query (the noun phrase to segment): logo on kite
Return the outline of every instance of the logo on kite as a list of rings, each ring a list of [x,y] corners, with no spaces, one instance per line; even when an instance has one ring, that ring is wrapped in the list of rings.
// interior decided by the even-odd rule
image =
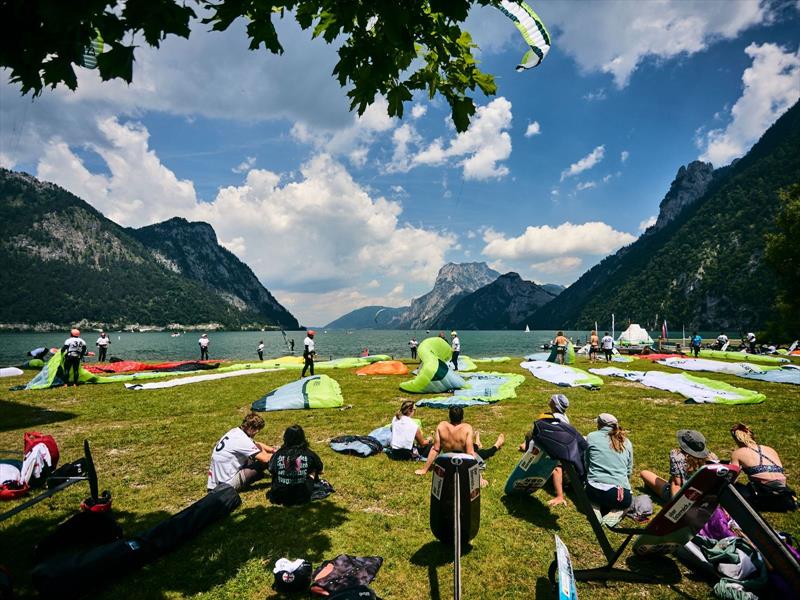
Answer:
[[[511,0],[502,0],[498,7],[501,11],[513,21],[530,48],[523,56],[516,68],[517,72],[533,68],[540,64],[549,51],[551,43],[550,36],[544,24],[536,13],[524,2],[515,2]]]
[[[95,69],[97,66],[97,56],[103,52],[104,46],[103,40],[99,31],[96,30],[96,35],[84,49],[83,55],[80,64],[82,66],[89,69]]]

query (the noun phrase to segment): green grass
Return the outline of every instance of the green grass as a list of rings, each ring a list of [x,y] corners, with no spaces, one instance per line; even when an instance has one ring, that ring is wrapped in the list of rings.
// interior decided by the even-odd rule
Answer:
[[[405,395],[397,389],[402,377],[358,377],[350,370],[328,372],[339,381],[349,410],[289,411],[265,414],[267,426],[257,439],[277,445],[285,426],[300,423],[325,464],[325,476],[337,489],[329,499],[298,508],[272,507],[265,498],[266,482],[242,494],[243,505],[229,518],[214,525],[168,557],[120,580],[94,597],[119,600],[144,598],[273,599],[271,566],[278,557],[304,557],[316,564],[340,553],[383,556],[385,562],[373,586],[384,600],[451,598],[452,554],[434,539],[428,527],[429,480],[413,475],[417,464],[392,462],[383,456],[361,459],[332,453],[326,442],[343,433],[365,434],[388,421]],[[133,392],[115,384],[0,394],[0,449],[21,449],[23,431],[37,430],[53,434],[61,445],[63,462],[79,458],[83,438],[91,439],[101,487],[113,491],[114,509],[126,534],[133,534],[178,511],[205,494],[206,472],[212,446],[226,430],[238,424],[254,399],[299,375],[291,371],[247,376],[165,390]],[[553,534],[557,532],[570,548],[576,568],[600,565],[602,557],[585,518],[571,506],[548,510],[546,490],[530,498],[504,499],[503,483],[521,455],[515,449],[535,415],[545,408],[550,394],[564,390],[533,378],[514,361],[489,367],[526,374],[517,397],[492,406],[466,409],[467,417],[489,445],[503,431],[509,443],[488,464],[489,487],[482,491],[481,527],[470,551],[462,558],[465,599],[550,598],[546,574],[554,552]],[[751,406],[683,405],[681,397],[608,377],[601,391],[569,390],[571,422],[583,433],[588,433],[598,412],[613,412],[630,432],[636,468],[665,473],[676,429],[699,428],[722,459],[734,448],[727,430],[738,420],[749,424],[765,443],[778,449],[795,488],[800,467],[800,394],[795,386],[754,382],[730,376],[704,375],[763,392],[768,398],[765,404]],[[72,514],[87,493],[86,486],[77,485],[0,525],[0,563],[12,570],[22,597],[32,596],[28,573],[31,567],[30,550],[57,523]],[[682,566],[683,580],[672,586],[578,584],[580,598],[710,598],[709,585],[693,580]],[[774,527],[800,535],[800,515],[768,515]],[[417,414],[429,432],[447,413],[433,409],[420,409]],[[664,368],[639,361],[625,366],[633,369]],[[3,380],[4,387],[27,381],[31,376]]]

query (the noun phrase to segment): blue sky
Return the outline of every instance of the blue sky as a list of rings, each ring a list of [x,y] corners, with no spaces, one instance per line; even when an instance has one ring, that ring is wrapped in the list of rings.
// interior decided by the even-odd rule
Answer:
[[[658,205],[679,167],[698,158],[720,166],[743,154],[800,95],[800,2],[666,0],[646,2],[531,2],[550,29],[554,46],[540,67],[522,74],[513,69],[526,48],[513,26],[496,8],[475,8],[466,24],[478,44],[481,67],[497,76],[497,96],[477,99],[479,109],[468,132],[456,135],[445,102],[421,97],[407,107],[403,120],[389,118],[380,100],[360,119],[348,112],[345,93],[329,75],[336,60],[335,47],[313,40],[288,19],[278,27],[286,53],[279,57],[247,51],[242,22],[221,34],[196,27],[189,41],[170,38],[159,51],[139,49],[132,85],[99,82],[95,71],[80,70],[78,92],[48,91],[33,102],[0,78],[0,165],[26,171],[62,185],[123,225],[140,226],[178,215],[213,224],[222,243],[250,265],[267,287],[304,323],[322,323],[367,303],[399,306],[428,290],[443,262],[483,260],[501,271],[515,270],[527,279],[568,284],[605,256],[635,239],[658,211]]]

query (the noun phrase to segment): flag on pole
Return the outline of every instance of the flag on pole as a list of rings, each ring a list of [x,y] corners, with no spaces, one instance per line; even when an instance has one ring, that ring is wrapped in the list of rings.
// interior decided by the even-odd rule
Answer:
[[[664,320],[662,326],[662,336],[665,340],[668,338],[668,334],[667,323],[665,319]]]

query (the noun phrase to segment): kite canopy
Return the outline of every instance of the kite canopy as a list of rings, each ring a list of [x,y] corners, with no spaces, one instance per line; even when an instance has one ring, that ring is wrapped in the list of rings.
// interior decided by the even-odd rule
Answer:
[[[599,388],[603,383],[602,379],[583,370],[573,367],[551,363],[546,361],[528,361],[520,363],[520,367],[528,370],[536,378],[564,387],[585,387],[591,389]]]
[[[788,359],[783,357],[744,353],[746,352],[728,351],[722,351],[705,349],[701,349],[699,353],[699,357],[710,358],[720,358],[734,360],[739,360],[747,362],[755,362],[769,364],[779,364],[791,362]]]
[[[498,401],[516,397],[516,388],[525,381],[523,375],[511,373],[485,372],[476,372],[467,376],[467,383],[465,388],[454,391],[453,396],[427,399],[416,402],[417,406],[440,408],[448,408],[452,406],[467,406],[492,404]]]
[[[418,356],[422,362],[415,378],[400,384],[400,390],[412,393],[440,393],[462,388],[465,384],[464,379],[454,371],[448,364],[452,357],[452,348],[444,339],[437,337],[431,337],[422,341],[418,348]]]
[[[628,346],[637,346],[652,345],[654,342],[647,332],[637,324],[631,324],[625,331],[621,333],[618,339],[618,344],[623,347]]]
[[[568,342],[568,344],[564,359],[564,364],[573,364],[575,361],[575,351],[574,346],[572,342]],[[546,361],[553,363],[557,362],[557,348],[554,344]]]
[[[281,410],[304,409],[335,408],[344,405],[340,387],[337,381],[326,375],[315,375],[288,383],[270,392],[252,404],[251,410],[260,412]]]
[[[384,361],[371,364],[361,368],[356,371],[356,374],[361,376],[366,375],[403,375],[408,374],[409,371],[407,366],[403,363],[399,361]]]
[[[524,2],[516,2],[509,0],[502,0],[498,7],[506,16],[512,20],[522,35],[530,49],[525,53],[516,68],[517,72],[533,68],[540,64],[549,51],[551,43],[550,35],[540,17]]]

